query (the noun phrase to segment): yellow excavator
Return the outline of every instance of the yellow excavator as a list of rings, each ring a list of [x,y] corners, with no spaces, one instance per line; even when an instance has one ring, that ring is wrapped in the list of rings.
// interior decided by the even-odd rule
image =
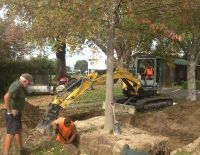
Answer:
[[[135,75],[129,71],[124,69],[117,68],[114,72],[113,76],[113,80],[121,79],[123,82],[123,88],[122,88],[124,96],[123,98],[115,100],[115,102],[121,104],[134,106],[137,111],[145,111],[150,109],[154,109],[161,108],[172,105],[174,101],[170,98],[167,98],[159,95],[159,91],[161,80],[161,59],[152,57],[137,57],[135,61],[136,65]],[[53,102],[49,104],[49,108],[41,121],[38,125],[39,128],[46,126],[53,120],[57,118],[61,109],[66,107],[70,104],[74,103],[77,98],[84,93],[89,89],[96,86],[105,84],[106,80],[106,74],[100,75],[95,72],[94,73],[88,74],[88,76],[79,80],[68,86],[64,92],[62,92],[55,96]],[[154,74],[151,79],[147,79],[144,77],[145,65],[152,65],[154,69]]]

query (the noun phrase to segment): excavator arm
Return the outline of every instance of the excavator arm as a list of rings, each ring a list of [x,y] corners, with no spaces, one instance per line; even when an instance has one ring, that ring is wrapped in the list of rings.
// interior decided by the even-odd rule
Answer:
[[[74,103],[74,100],[78,98],[78,97],[86,92],[90,87],[94,87],[100,85],[104,85],[106,81],[106,76],[105,74],[100,76],[97,75],[97,73],[91,73],[85,78],[78,82],[81,84],[69,93],[65,93],[61,96],[57,95],[52,103],[60,106],[63,108],[64,108],[68,105]],[[139,94],[139,88],[141,88],[141,84],[139,80],[131,73],[126,70],[122,69],[116,69],[114,72],[113,77],[114,81],[116,79],[122,79],[122,81],[128,85],[130,85],[130,83],[134,83],[134,87],[132,86],[130,87],[133,87],[132,90],[134,94],[138,96]]]
[[[60,110],[63,108],[65,108],[70,104],[74,103],[77,98],[86,92],[89,88],[94,87],[100,85],[104,85],[106,82],[106,74],[100,75],[100,76],[96,73],[92,73],[87,76],[87,77],[80,80],[70,86],[69,87],[66,91],[66,92],[58,94],[54,99],[52,103],[49,104],[49,108],[47,112],[44,114],[43,118],[39,124],[38,124],[37,128],[44,128],[50,124],[50,122],[57,118],[58,115]],[[122,79],[122,80],[127,86],[127,87],[131,88],[133,95],[134,93],[137,97],[139,94],[139,90],[141,87],[141,83],[133,74],[128,71],[124,69],[116,69],[113,74],[113,79]]]

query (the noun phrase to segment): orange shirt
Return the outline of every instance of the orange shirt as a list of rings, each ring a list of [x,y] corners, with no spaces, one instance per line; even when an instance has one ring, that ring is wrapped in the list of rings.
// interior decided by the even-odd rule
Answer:
[[[69,127],[66,127],[64,124],[64,120],[65,118],[64,117],[60,117],[59,120],[59,125],[58,123],[59,127],[59,132],[60,130],[61,134],[58,132],[56,136],[56,140],[62,143],[65,143],[65,139],[68,140],[69,139],[71,135],[73,130],[74,130],[75,126],[73,122],[71,120],[71,123]],[[64,139],[63,137],[64,135]]]
[[[147,69],[146,67],[146,76],[154,77],[153,76],[153,68],[152,67],[148,67]]]

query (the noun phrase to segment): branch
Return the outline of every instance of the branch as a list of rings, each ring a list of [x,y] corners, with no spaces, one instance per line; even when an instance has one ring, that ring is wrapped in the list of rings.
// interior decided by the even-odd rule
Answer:
[[[175,2],[177,3],[172,3],[164,4],[160,6],[156,6],[145,9],[140,10],[133,12],[135,11],[130,11],[120,14],[121,15],[125,15],[130,14],[128,15],[135,13],[139,13],[143,12],[157,9],[167,5],[171,6],[169,5],[174,5],[172,6],[180,4],[182,2]]]
[[[98,39],[93,38],[89,40],[93,41],[91,42],[95,42],[93,43],[96,44],[107,56],[106,52],[107,54],[107,48],[101,43],[97,40]]]
[[[186,53],[187,52],[186,45],[185,47],[184,42],[178,42],[179,45],[182,50]]]
[[[181,42],[179,41],[182,41],[184,39],[183,36],[177,34],[171,30],[170,30],[163,24],[158,25],[153,23],[151,20],[147,19],[143,19],[139,22],[143,23],[141,24],[145,24],[149,25],[150,28],[156,31],[160,31],[167,35],[167,37],[171,39],[172,40]]]

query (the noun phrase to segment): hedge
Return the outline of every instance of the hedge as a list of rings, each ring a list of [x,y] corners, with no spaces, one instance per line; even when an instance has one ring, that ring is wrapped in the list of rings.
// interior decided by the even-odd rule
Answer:
[[[34,58],[30,60],[17,61],[9,60],[0,60],[0,96],[2,96],[7,90],[9,86],[14,80],[18,79],[21,74],[24,73],[29,73],[33,75],[33,76],[36,74],[47,74],[50,72],[48,71],[56,73],[55,72],[55,63],[52,61],[51,61],[46,58]]]

